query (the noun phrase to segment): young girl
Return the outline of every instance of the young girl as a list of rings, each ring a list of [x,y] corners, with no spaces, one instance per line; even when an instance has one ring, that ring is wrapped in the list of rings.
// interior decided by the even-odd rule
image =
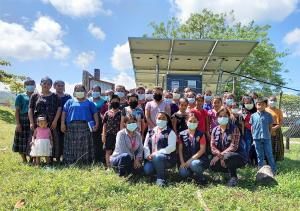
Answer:
[[[185,178],[193,174],[197,175],[195,179],[197,183],[201,184],[205,184],[205,180],[203,176],[203,171],[208,167],[209,163],[208,158],[205,153],[206,149],[206,141],[204,133],[198,130],[197,131],[198,121],[194,115],[190,115],[187,120],[188,129],[183,131],[180,133],[179,150],[180,165],[179,172],[180,176]]]
[[[27,163],[27,160],[26,155],[28,155],[28,148],[30,140],[30,124],[29,120],[28,115],[29,100],[35,89],[35,81],[31,79],[27,79],[24,83],[24,86],[27,92],[23,94],[19,94],[16,98],[15,105],[16,110],[15,111],[16,127],[13,146],[12,149],[14,152],[18,152],[21,156],[22,159],[24,163]]]
[[[212,101],[212,105],[213,107],[212,109],[208,111],[209,124],[209,128],[210,132],[211,133],[214,127],[215,128],[218,124],[218,120],[217,122],[218,116],[217,118],[217,113],[222,107],[222,98],[218,96],[215,96]]]
[[[119,108],[120,108],[120,98],[116,95],[112,95],[110,101],[110,103],[111,109],[107,111],[104,115],[103,121],[102,140],[105,150],[105,154],[106,166],[109,170],[110,166],[110,157],[112,153],[115,148],[116,138],[116,136],[120,129],[121,121],[121,112]]]
[[[186,111],[188,104],[188,100],[185,98],[181,98],[179,101],[179,111],[173,114],[172,119],[172,124],[175,132],[178,137],[179,133],[187,129],[188,128],[186,123],[186,119],[188,114]]]
[[[46,164],[50,164],[50,156],[52,155],[52,151],[53,143],[51,131],[49,127],[48,128],[48,123],[46,117],[47,116],[41,115],[37,118],[37,123],[38,127],[35,129],[32,137],[32,141],[31,145],[32,145],[30,154],[34,159],[34,164],[38,166],[40,165],[40,158],[45,156]]]

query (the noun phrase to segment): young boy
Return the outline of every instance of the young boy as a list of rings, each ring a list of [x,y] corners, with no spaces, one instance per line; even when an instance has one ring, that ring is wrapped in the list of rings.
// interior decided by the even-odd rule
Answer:
[[[107,111],[104,115],[103,120],[102,141],[104,145],[105,151],[105,155],[106,165],[109,170],[110,166],[110,157],[115,147],[116,140],[116,136],[120,129],[121,119],[120,102],[120,98],[116,95],[112,95],[110,99],[110,103],[111,109]]]
[[[258,158],[258,167],[261,168],[264,164],[264,162],[265,154],[267,158],[272,170],[275,175],[276,171],[276,166],[273,155],[272,150],[271,136],[271,132],[273,121],[272,115],[264,110],[267,106],[268,100],[260,97],[257,100],[256,104],[257,112],[251,115],[249,124],[250,123],[252,125],[251,130],[252,134],[255,144],[256,151]]]

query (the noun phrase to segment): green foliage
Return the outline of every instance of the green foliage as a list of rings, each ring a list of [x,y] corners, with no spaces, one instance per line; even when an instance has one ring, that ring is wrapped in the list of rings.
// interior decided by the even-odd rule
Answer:
[[[240,181],[237,188],[228,188],[225,183],[218,174],[212,174],[211,180],[208,186],[200,187],[190,182],[180,182],[177,178],[176,171],[172,174],[169,184],[166,188],[156,187],[151,181],[144,177],[132,179],[126,178],[120,178],[112,172],[106,172],[102,166],[94,166],[82,168],[73,167],[67,168],[56,166],[49,168],[41,167],[39,168],[22,164],[18,154],[11,152],[11,148],[15,125],[6,122],[6,118],[2,118],[0,124],[0,210],[13,210],[16,203],[21,199],[25,200],[24,210],[299,210],[300,204],[300,153],[300,144],[291,144],[291,150],[286,152],[285,160],[278,163],[279,173],[276,177],[278,186],[257,186],[254,181],[255,169],[249,167],[239,170]],[[0,107],[4,112],[13,114],[12,110]]]
[[[294,95],[283,94],[282,99],[282,109],[284,110],[288,117],[299,116],[300,114],[300,107],[299,109],[300,101],[300,96]]]
[[[288,54],[285,52],[278,52],[275,47],[270,41],[268,33],[270,26],[268,25],[257,25],[253,21],[247,24],[243,24],[235,20],[233,11],[228,14],[224,13],[216,14],[208,10],[204,10],[200,13],[192,14],[186,22],[182,23],[177,19],[175,18],[170,19],[166,24],[162,22],[158,23],[153,22],[149,24],[153,31],[152,36],[156,38],[174,38],[197,39],[210,39],[233,40],[257,40],[261,42],[258,45],[237,71],[237,73],[280,85],[284,85],[285,83],[281,75],[283,68],[283,64],[280,60]],[[269,95],[274,92],[278,92],[280,88],[257,82],[256,83],[249,79],[241,78],[237,81],[237,90],[236,94],[239,96],[246,92],[262,90],[264,95]],[[232,90],[232,83],[223,84],[223,89]]]

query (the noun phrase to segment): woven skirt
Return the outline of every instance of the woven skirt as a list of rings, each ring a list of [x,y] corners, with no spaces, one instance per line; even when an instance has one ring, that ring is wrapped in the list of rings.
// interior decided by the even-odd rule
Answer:
[[[276,130],[276,135],[274,136],[272,136],[272,146],[273,154],[275,161],[280,161],[284,160],[284,147],[283,136],[281,128],[280,128]]]
[[[94,160],[94,149],[93,144],[92,135],[86,122],[79,121],[75,121],[70,123],[65,134],[64,141],[63,161],[66,165],[75,164],[89,164],[93,162]]]
[[[22,129],[23,130],[19,132],[15,131],[14,140],[13,144],[12,149],[14,152],[20,152],[18,153],[28,154],[29,148],[29,144],[31,140],[30,122],[29,121],[28,115],[27,113],[25,114],[20,114],[20,122]]]

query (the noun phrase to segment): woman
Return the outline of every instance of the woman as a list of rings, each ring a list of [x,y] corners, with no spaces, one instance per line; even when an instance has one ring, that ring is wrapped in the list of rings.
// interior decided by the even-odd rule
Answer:
[[[274,121],[271,133],[272,144],[272,148],[275,161],[280,161],[284,160],[284,149],[283,136],[281,128],[283,120],[283,114],[281,110],[282,109],[277,108],[278,104],[277,102],[277,98],[274,96],[270,96],[268,102],[268,108],[266,108],[266,111],[270,113],[272,116]]]
[[[29,120],[28,115],[29,100],[35,89],[35,81],[31,79],[27,79],[24,83],[24,88],[25,86],[26,93],[19,94],[16,98],[15,105],[16,110],[15,111],[16,127],[13,146],[12,150],[19,153],[22,159],[23,163],[27,163],[27,160],[26,155],[28,154],[30,139],[30,124]]]
[[[176,163],[176,135],[172,128],[171,121],[169,115],[165,112],[158,112],[156,119],[156,126],[151,130],[147,134],[144,144],[144,156],[145,160],[144,171],[146,175],[150,175],[156,172],[157,176],[156,184],[159,186],[164,186],[166,179],[165,174],[165,170],[168,168],[174,167]]]
[[[229,109],[223,108],[217,112],[218,120],[219,125],[214,128],[211,135],[211,150],[214,157],[213,158],[210,163],[210,168],[214,171],[229,172],[231,178],[227,185],[232,187],[237,185],[238,180],[237,175],[237,169],[242,168],[245,164],[246,159],[244,154],[243,147],[240,142],[240,132],[237,126],[229,122],[230,114]]]
[[[63,157],[63,161],[65,165],[81,163],[82,164],[91,164],[94,160],[94,150],[93,141],[91,133],[89,126],[90,125],[93,133],[98,129],[99,125],[97,110],[95,105],[86,98],[87,94],[85,87],[80,84],[75,86],[74,91],[74,98],[67,101],[65,105],[62,113],[61,122],[61,130],[65,135]]]
[[[205,153],[206,149],[206,141],[204,133],[197,129],[198,124],[198,120],[194,115],[190,115],[187,120],[188,129],[183,131],[180,133],[179,150],[180,166],[179,171],[179,175],[184,178],[185,178],[193,174],[197,175],[196,176],[196,182],[200,184],[204,184],[207,182],[203,176],[203,171],[208,167],[209,163],[208,159]]]
[[[110,157],[110,162],[113,168],[117,170],[120,176],[124,176],[131,173],[140,173],[141,167],[142,167],[141,163],[143,154],[143,147],[142,138],[139,132],[137,132],[137,119],[133,115],[129,115],[124,118],[125,128],[121,130],[117,133],[116,141],[116,145],[113,153]]]
[[[45,115],[49,124],[51,131],[53,140],[52,157],[56,158],[56,162],[60,160],[60,153],[61,151],[59,143],[59,139],[58,135],[57,128],[58,121],[60,117],[62,108],[61,105],[61,101],[60,97],[56,94],[51,92],[50,90],[52,86],[52,80],[48,77],[46,77],[41,80],[40,86],[41,84],[41,93],[37,93],[32,95],[30,99],[29,116],[30,123],[30,127],[33,132],[37,125],[37,117],[40,115]]]

